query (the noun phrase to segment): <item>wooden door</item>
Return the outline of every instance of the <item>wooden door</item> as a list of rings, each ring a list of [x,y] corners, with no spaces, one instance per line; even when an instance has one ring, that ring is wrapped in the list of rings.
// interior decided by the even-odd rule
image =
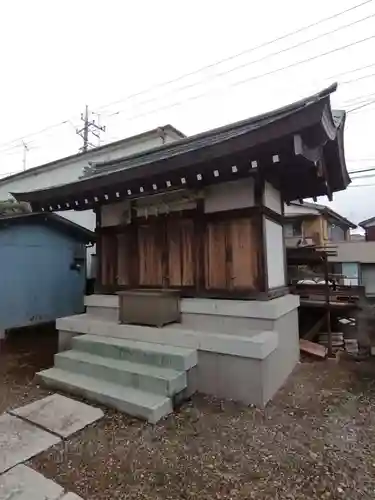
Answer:
[[[176,217],[172,217],[167,220],[166,235],[166,239],[168,263],[168,284],[172,287],[190,287],[194,286],[195,280],[194,243],[194,221],[191,219],[184,219]]]
[[[253,223],[250,218],[237,218],[224,221],[216,221],[208,222],[205,234],[205,285],[206,289],[228,290],[251,290],[255,288],[257,279],[257,251],[259,243],[256,238]]]
[[[229,288],[234,290],[247,289],[252,289],[256,287],[257,271],[257,241],[252,220],[248,218],[241,218],[230,221],[228,225],[228,234],[227,245],[230,249],[230,254],[231,258],[228,264],[229,278]]]
[[[205,289],[219,289],[224,290],[228,288],[228,280],[227,263],[228,259],[227,250],[227,222],[215,221],[207,223],[205,234]]]
[[[108,287],[115,287],[117,280],[117,236],[114,234],[106,234],[101,234],[99,243],[100,249],[100,260],[101,264],[100,271],[101,275],[100,277],[101,285]]]
[[[155,221],[148,223],[143,223],[138,226],[138,245],[139,267],[139,285],[144,286],[162,287],[165,283],[165,276],[163,276],[163,254],[164,244],[165,224],[161,221]]]
[[[132,263],[130,247],[131,240],[131,234],[127,231],[117,235],[117,248],[118,246],[117,255],[117,284],[120,286],[127,286],[130,284],[131,268]]]

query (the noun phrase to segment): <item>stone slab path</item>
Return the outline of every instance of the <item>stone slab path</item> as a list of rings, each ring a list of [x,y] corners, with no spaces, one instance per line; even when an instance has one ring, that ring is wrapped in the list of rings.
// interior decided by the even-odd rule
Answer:
[[[4,474],[0,475],[0,500],[82,500],[82,498],[73,493],[65,493],[63,488],[53,481],[46,478],[41,474],[30,468],[22,464],[15,467]]]
[[[56,444],[62,439],[12,415],[4,414],[0,416],[0,473],[4,472],[14,466],[27,460]]]
[[[72,434],[82,429],[88,425],[98,420],[104,416],[103,411],[99,409],[58,394],[54,394],[40,400],[17,409],[9,411],[12,415],[21,417],[26,420],[54,433],[63,438],[69,437]]]
[[[4,474],[0,476],[0,500],[58,500],[62,498],[64,494],[63,488],[53,481],[45,478],[43,475],[24,465],[19,465]]]
[[[7,414],[0,415],[0,500],[83,500],[74,493],[66,493],[61,486],[23,464],[27,460],[56,444],[65,438],[103,417],[102,410],[90,406],[60,395],[54,394],[28,405],[11,411]]]

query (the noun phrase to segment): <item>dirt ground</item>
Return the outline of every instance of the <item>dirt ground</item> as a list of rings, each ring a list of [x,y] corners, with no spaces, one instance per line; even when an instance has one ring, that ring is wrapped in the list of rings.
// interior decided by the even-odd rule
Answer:
[[[7,337],[6,341],[0,343],[0,414],[9,409],[14,408],[41,398],[50,393],[39,387],[34,381],[35,373],[45,368],[50,367],[53,363],[53,354],[57,349],[57,334],[53,326],[48,326],[41,328],[29,328],[15,331]]]
[[[29,465],[87,500],[117,499],[339,499],[375,499],[375,361],[370,360],[365,362],[343,361],[338,364],[330,361],[301,363],[283,388],[265,410],[250,408],[197,395],[177,412],[154,427],[114,411],[107,410],[104,419],[31,460]],[[15,340],[0,354],[1,392],[1,411],[47,395],[32,382],[34,371],[50,364],[56,344],[52,335],[40,335],[37,342]]]

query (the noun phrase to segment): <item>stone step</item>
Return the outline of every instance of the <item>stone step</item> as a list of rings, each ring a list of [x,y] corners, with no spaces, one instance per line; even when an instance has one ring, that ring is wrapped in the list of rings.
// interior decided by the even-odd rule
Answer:
[[[37,376],[47,386],[81,396],[88,400],[92,400],[104,405],[117,409],[133,416],[147,420],[151,423],[155,423],[159,420],[173,411],[171,399],[162,395],[154,394],[102,380],[85,375],[70,372],[57,368],[52,368],[38,373]]]
[[[87,314],[56,319],[56,328],[63,333],[70,334],[73,342],[84,334],[101,338],[113,338],[128,341],[155,344],[167,347],[171,346],[194,350],[200,350],[256,359],[263,359],[277,348],[279,339],[278,332],[271,330],[243,330],[240,335],[216,333],[198,330],[189,330],[179,326],[170,325],[160,328],[146,326],[118,324],[93,317]]]
[[[107,337],[101,337],[97,335],[84,335],[73,338],[72,347],[74,350],[87,352],[93,354],[111,358],[146,364],[178,370],[188,370],[197,364],[197,353],[196,349],[185,348],[123,339]]]
[[[92,354],[85,352],[72,350],[56,354],[55,357],[55,367],[64,370],[93,377],[144,391],[168,396],[172,396],[184,390],[187,385],[186,372],[161,367],[115,359]]]

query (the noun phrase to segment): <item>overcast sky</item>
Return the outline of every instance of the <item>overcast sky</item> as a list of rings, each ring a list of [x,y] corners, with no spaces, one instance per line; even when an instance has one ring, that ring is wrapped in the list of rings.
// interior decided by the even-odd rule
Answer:
[[[22,170],[22,136],[29,149],[26,166],[32,167],[76,152],[81,144],[75,130],[86,102],[108,129],[102,136],[104,144],[169,122],[188,135],[245,118],[278,107],[315,92],[337,80],[340,88],[332,98],[333,107],[349,110],[375,97],[375,76],[362,77],[375,74],[375,38],[348,48],[264,77],[254,77],[374,35],[375,31],[375,1],[291,37],[251,52],[252,47],[364,2],[364,0],[317,0],[313,2],[264,0],[258,2],[247,0],[194,0],[178,2],[172,0],[102,1],[13,0],[2,4],[0,19],[1,64],[2,72],[0,99],[0,176]],[[346,155],[349,171],[375,166],[375,103],[348,114],[345,137]],[[332,207],[355,222],[375,215],[375,177],[356,181],[353,185],[374,184],[369,187],[353,187],[336,195]],[[356,21],[354,25],[277,55],[269,55]],[[239,53],[243,54],[167,85],[158,85]],[[36,135],[29,135],[53,124],[58,125]],[[348,72],[374,63],[372,67]]]

